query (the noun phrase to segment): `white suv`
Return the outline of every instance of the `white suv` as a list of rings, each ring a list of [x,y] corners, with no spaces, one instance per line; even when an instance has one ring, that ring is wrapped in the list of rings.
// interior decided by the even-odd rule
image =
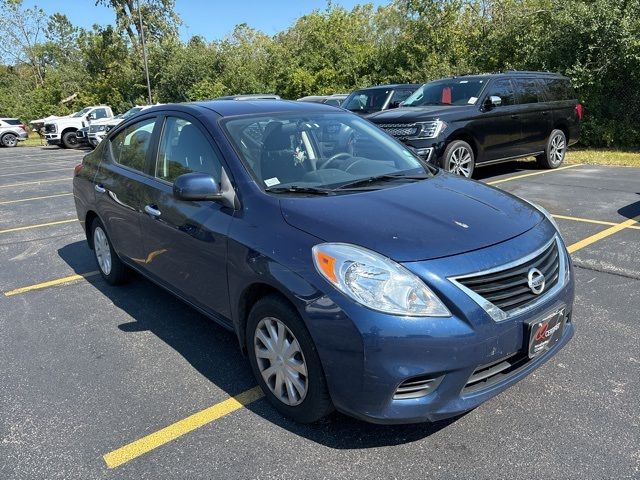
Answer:
[[[137,106],[133,107],[124,113],[111,118],[100,120],[92,121],[88,133],[88,143],[94,148],[98,145],[107,133],[115,126],[139,112],[151,107],[151,105],[146,105],[142,106]]]
[[[14,118],[0,118],[0,145],[6,147],[14,147],[18,145],[18,141],[26,140],[28,137],[27,126],[18,119]]]

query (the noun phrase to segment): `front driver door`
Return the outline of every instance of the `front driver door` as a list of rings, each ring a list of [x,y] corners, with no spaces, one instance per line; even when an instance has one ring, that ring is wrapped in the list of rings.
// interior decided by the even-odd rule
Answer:
[[[227,235],[234,211],[217,202],[209,201],[186,201],[176,199],[173,195],[173,181],[180,175],[191,172],[200,172],[210,174],[220,183],[222,169],[219,152],[209,135],[196,119],[182,115],[165,117],[159,144],[153,179],[146,183],[146,212],[143,216],[142,224],[145,252],[143,266],[152,277],[181,294],[187,300],[211,313],[217,313],[230,318],[227,280]]]

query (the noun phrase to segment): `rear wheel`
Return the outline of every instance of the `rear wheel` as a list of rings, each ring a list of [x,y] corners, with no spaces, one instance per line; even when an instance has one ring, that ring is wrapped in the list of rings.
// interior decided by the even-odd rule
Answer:
[[[452,173],[466,177],[471,179],[475,166],[475,156],[472,148],[467,142],[460,140],[455,140],[449,144],[445,150],[443,157],[443,165],[444,169]]]
[[[7,147],[13,147],[17,146],[18,140],[17,136],[15,134],[11,133],[7,133],[2,136],[1,141],[2,146]]]
[[[115,252],[101,221],[97,218],[93,220],[91,227],[91,237],[93,244],[94,254],[102,277],[109,283],[113,285],[117,285],[123,283],[128,279],[130,271],[121,261]]]
[[[545,153],[536,157],[538,163],[542,168],[551,169],[557,168],[563,163],[566,152],[566,137],[563,131],[555,128],[550,135],[545,149]]]
[[[62,137],[62,144],[65,148],[74,149],[79,148],[80,144],[79,146],[78,140],[76,136],[76,132],[74,131],[70,131],[65,133],[64,133]]]
[[[278,296],[270,295],[258,301],[251,310],[247,324],[246,344],[252,369],[257,380],[270,403],[281,413],[301,423],[310,423],[318,420],[329,414],[333,409],[326,382],[318,354],[310,335],[299,316],[292,306]]]

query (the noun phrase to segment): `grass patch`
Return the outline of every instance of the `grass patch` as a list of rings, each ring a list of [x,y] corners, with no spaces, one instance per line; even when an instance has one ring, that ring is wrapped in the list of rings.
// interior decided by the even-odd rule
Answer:
[[[34,132],[30,132],[28,139],[19,142],[18,146],[23,147],[35,147],[46,146],[46,140],[42,139],[38,134]]]
[[[576,164],[578,163],[600,165],[610,165],[625,166],[640,167],[640,152],[612,150],[596,149],[573,150],[570,148],[566,153],[565,163],[570,164]]]

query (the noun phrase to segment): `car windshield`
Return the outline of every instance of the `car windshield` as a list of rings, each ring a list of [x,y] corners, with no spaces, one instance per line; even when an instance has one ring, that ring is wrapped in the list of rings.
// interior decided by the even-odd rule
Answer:
[[[354,112],[365,113],[372,113],[382,110],[392,90],[391,88],[377,88],[352,92],[342,105],[343,108]]]
[[[292,186],[299,192],[308,193],[313,189],[334,190],[348,185],[363,188],[379,188],[383,181],[416,181],[432,175],[432,171],[408,149],[369,122],[354,115],[342,112],[332,113],[302,114],[275,114],[263,116],[249,116],[226,121],[224,125],[243,160],[261,186],[266,189],[283,191]]]
[[[73,118],[77,118],[85,116],[91,109],[90,107],[87,107],[76,113],[72,115]]]
[[[440,80],[427,83],[422,86],[403,102],[402,106],[406,106],[410,107],[432,105],[472,105],[476,103],[487,80],[479,78],[472,79],[458,78],[451,78],[453,79]]]
[[[142,110],[142,107],[133,107],[124,113],[122,116],[123,119],[127,119]]]

